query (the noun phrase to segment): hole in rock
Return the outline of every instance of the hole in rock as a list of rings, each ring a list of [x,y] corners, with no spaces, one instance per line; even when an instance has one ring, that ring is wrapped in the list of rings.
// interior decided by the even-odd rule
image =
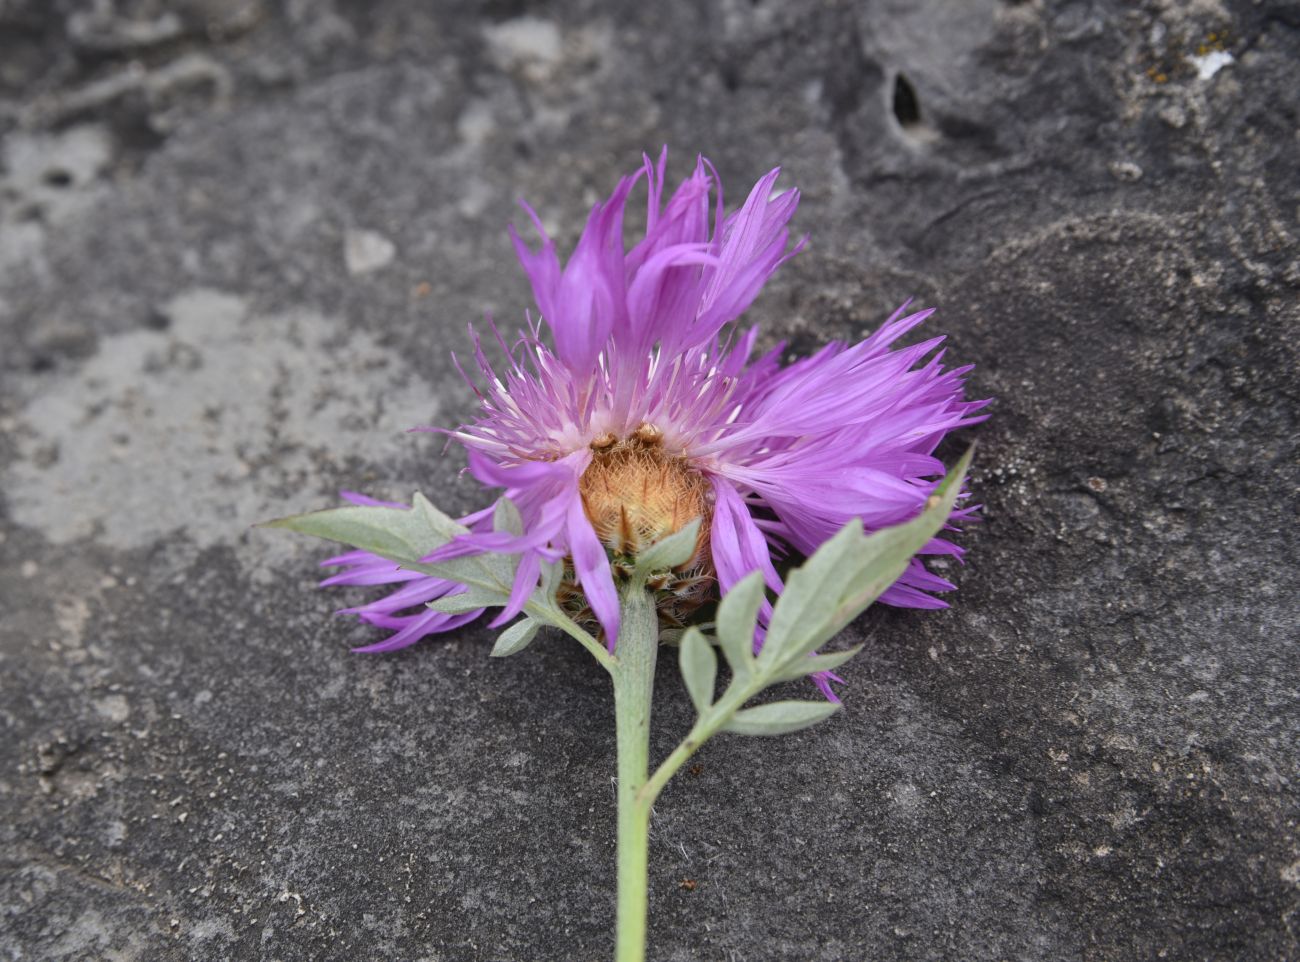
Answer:
[[[171,318],[163,311],[157,308],[154,308],[149,311],[144,320],[144,326],[150,330],[159,331],[164,331],[169,329],[171,325]]]
[[[43,180],[46,185],[57,188],[65,188],[72,185],[73,181],[73,177],[68,171],[58,168],[51,168],[44,173]]]
[[[911,83],[902,73],[898,73],[895,78],[892,102],[892,107],[895,118],[904,129],[911,129],[921,125],[921,116],[919,102],[915,89]]]

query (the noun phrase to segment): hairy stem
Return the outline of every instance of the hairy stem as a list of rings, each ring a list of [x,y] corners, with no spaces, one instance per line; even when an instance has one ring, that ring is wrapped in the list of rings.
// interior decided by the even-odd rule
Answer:
[[[593,636],[571,619],[556,605],[544,607],[530,603],[525,608],[526,613],[545,623],[560,629],[583,645],[606,671],[613,673],[617,661]]]
[[[615,699],[617,754],[617,797],[618,801],[616,962],[643,962],[645,957],[648,905],[648,841],[651,806],[640,794],[647,779],[651,707],[657,649],[659,644],[657,615],[652,596],[638,583],[624,589],[621,605],[622,618],[614,667],[612,671]]]
[[[692,728],[671,754],[664,759],[643,785],[640,791],[639,802],[648,809],[654,802],[666,784],[682,766],[708,739],[717,734],[748,700],[764,688],[768,680],[765,676],[757,676],[742,682],[733,682],[720,699],[700,716]]]

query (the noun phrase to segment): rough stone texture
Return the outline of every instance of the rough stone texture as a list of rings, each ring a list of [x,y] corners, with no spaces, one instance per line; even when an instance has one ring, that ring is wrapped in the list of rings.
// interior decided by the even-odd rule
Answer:
[[[871,644],[847,672],[846,711],[831,724],[780,741],[720,740],[660,800],[652,845],[652,959],[1275,960],[1297,957],[1297,512],[1296,7],[1285,0],[881,0],[859,3],[414,3],[10,0],[0,6],[0,955],[7,959],[564,960],[608,957],[613,874],[613,743],[609,686],[578,648],[553,639],[512,660],[488,661],[485,628],[381,658],[347,653],[367,632],[327,615],[341,600],[310,591],[318,545],[247,527],[263,517],[326,504],[340,486],[400,497],[420,487],[454,510],[477,504],[456,457],[404,426],[462,419],[472,405],[447,356],[482,311],[518,318],[528,294],[502,229],[521,194],[571,243],[589,205],[645,150],[671,143],[678,175],[703,150],[736,194],[778,161],[806,194],[797,222],[814,237],[751,313],[798,350],[866,332],[907,295],[938,306],[954,362],[975,363],[974,392],[998,398],[980,441],[975,487],[987,506],[950,612],[875,612],[851,632]],[[667,752],[688,721],[687,699],[663,664],[655,749]]]

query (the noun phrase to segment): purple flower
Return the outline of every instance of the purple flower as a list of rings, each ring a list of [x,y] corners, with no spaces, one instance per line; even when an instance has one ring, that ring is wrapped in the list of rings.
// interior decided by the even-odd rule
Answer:
[[[492,624],[503,624],[517,614],[538,582],[541,561],[566,561],[565,600],[576,618],[599,624],[612,650],[620,631],[617,581],[640,549],[701,518],[695,557],[655,582],[662,619],[681,624],[694,608],[759,569],[773,593],[783,589],[775,561],[792,551],[806,556],[855,516],[869,531],[903,522],[919,513],[945,468],[932,452],[949,431],[981,420],[984,402],[963,400],[964,368],[944,370],[940,336],[900,349],[893,345],[933,313],[896,311],[870,338],[853,345],[832,342],[812,356],[782,366],[783,344],[753,358],[758,329],[734,325],[776,269],[803,247],[791,244],[788,225],[799,201],[798,191],[775,192],[779,168],[760,178],[739,210],[724,215],[721,182],[704,159],[664,204],[666,153],[620,181],[610,198],[594,208],[573,254],[563,267],[535,212],[524,205],[542,242],[536,251],[512,229],[511,235],[541,312],[511,349],[492,327],[507,363],[497,371],[473,333],[481,404],[478,420],[449,433],[466,448],[472,476],[514,501],[524,521],[522,535],[492,530],[491,508],[460,520],[471,530],[430,557],[438,559],[484,551],[521,555],[512,601]],[[464,589],[458,584],[400,569],[394,563],[364,552],[350,552],[323,562],[345,569],[322,583],[400,586],[382,600],[346,610],[395,634],[360,651],[389,651],[472,620],[479,612],[452,616],[428,610],[424,603]],[[880,601],[924,609],[946,606],[932,594],[954,588],[915,559]],[[644,237],[625,251],[623,214],[629,195],[643,176],[649,192]],[[961,556],[960,547],[936,537],[922,554]],[[541,340],[542,321],[550,331],[553,348]],[[347,493],[353,503],[378,503]]]

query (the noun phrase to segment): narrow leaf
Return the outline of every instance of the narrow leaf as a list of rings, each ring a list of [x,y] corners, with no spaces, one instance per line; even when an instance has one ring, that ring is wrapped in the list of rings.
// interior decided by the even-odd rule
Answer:
[[[637,556],[636,570],[637,576],[643,577],[651,572],[674,568],[687,562],[695,554],[701,520],[695,519],[680,530],[662,539]]]
[[[767,641],[777,638],[770,655],[764,645],[765,663],[782,672],[826,642],[877,599],[901,575],[917,552],[942,529],[959,495],[972,452],[968,451],[936,490],[920,515],[908,522],[861,537],[855,520],[815,553],[803,567],[789,576],[786,590],[776,604]],[[797,588],[792,596],[790,586]]]
[[[959,496],[973,453],[972,447],[962,457],[931,496],[925,510],[916,518],[904,524],[878,531],[865,539],[852,589],[835,608],[829,622],[822,627],[814,641],[804,651],[817,647],[851,621],[879,597],[903,572],[910,561],[922,547],[942,530]]]
[[[692,627],[682,638],[679,654],[680,669],[688,692],[698,713],[702,714],[712,705],[717,666],[717,659],[711,647],[698,630]]]
[[[463,592],[448,595],[426,604],[427,608],[446,614],[461,614],[488,607],[506,605],[510,597],[505,592],[486,589],[476,586],[470,586]]]
[[[816,672],[833,671],[859,653],[864,646],[858,645],[846,650],[818,655],[811,655],[793,659],[790,663],[775,674],[774,681],[787,681],[797,679]]]
[[[526,617],[514,623],[499,635],[491,652],[491,657],[506,657],[518,653],[530,644],[538,632],[540,624],[531,618]]]
[[[954,503],[959,496],[974,455],[976,445],[972,444],[936,488],[932,496]]]
[[[495,506],[493,516],[493,530],[499,532],[505,532],[517,537],[523,535],[523,521],[517,506],[508,498],[501,496]]]
[[[325,539],[339,542],[400,562],[413,562],[442,546],[449,539],[433,528],[419,512],[378,506],[349,506],[308,513],[267,522],[261,526],[283,528]]]
[[[722,729],[736,734],[769,736],[794,732],[811,726],[827,718],[839,709],[839,705],[831,702],[781,701],[739,711]]]
[[[807,636],[811,626],[827,618],[834,605],[849,588],[856,572],[853,555],[860,551],[863,538],[861,519],[853,518],[833,536],[821,545],[803,565],[788,574],[785,587],[773,613],[759,658],[761,664],[770,664],[787,654],[787,646]]]
[[[444,513],[430,502],[421,493],[416,492],[413,497],[413,510],[433,532],[442,538],[442,543],[449,541],[461,534],[466,533],[468,529]]]
[[[507,595],[513,582],[517,556],[494,554],[489,553],[435,562],[405,562],[401,565],[406,569],[490,591],[504,591]]]
[[[417,493],[411,510],[373,506],[351,506],[310,513],[267,522],[263,526],[284,528],[347,544],[397,562],[406,569],[489,591],[505,591],[508,597],[518,563],[516,555],[484,554],[426,563],[422,559],[468,530]],[[512,507],[502,509],[508,520]]]
[[[564,562],[543,562],[541,564],[541,581],[539,590],[540,596],[548,605],[552,606],[556,604],[557,592],[563,577]]]
[[[753,645],[759,608],[764,598],[764,582],[761,572],[754,571],[733,586],[720,602],[716,618],[718,640],[734,674],[743,675],[751,672],[753,661]]]

